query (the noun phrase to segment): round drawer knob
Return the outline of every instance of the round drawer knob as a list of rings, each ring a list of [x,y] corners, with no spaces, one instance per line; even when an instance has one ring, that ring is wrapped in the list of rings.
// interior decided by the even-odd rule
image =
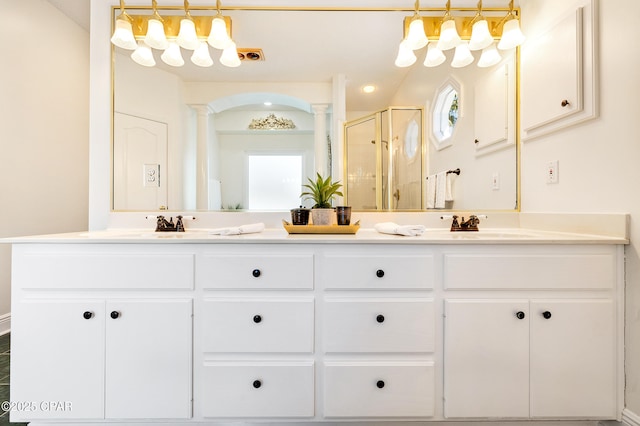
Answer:
[[[521,311],[519,311],[516,313],[516,317],[521,320],[525,318],[525,313]]]
[[[562,107],[566,107],[570,105],[570,102],[566,99],[565,99],[561,101],[561,105]]]
[[[83,318],[88,320],[89,318],[90,320],[93,316],[93,312],[87,311],[86,310],[83,314]]]
[[[113,319],[115,319],[119,318],[120,314],[118,311],[113,311],[110,313],[110,317]]]
[[[256,323],[256,324],[261,322],[262,320],[262,319],[261,315],[255,315],[253,318],[254,323]]]
[[[253,277],[256,277],[257,278],[261,276],[261,271],[258,269],[254,269],[252,272]]]
[[[544,311],[542,314],[542,316],[546,319],[550,319],[552,315],[551,312],[547,311]]]
[[[259,380],[255,380],[253,383],[253,387],[256,389],[260,388],[262,386],[262,382]]]
[[[384,270],[379,269],[376,271],[376,275],[379,279],[380,278],[384,277],[385,273]]]
[[[379,323],[383,323],[385,319],[384,315],[380,314],[376,316],[376,321]]]
[[[381,389],[385,387],[385,382],[382,380],[378,380],[376,383],[377,388]]]

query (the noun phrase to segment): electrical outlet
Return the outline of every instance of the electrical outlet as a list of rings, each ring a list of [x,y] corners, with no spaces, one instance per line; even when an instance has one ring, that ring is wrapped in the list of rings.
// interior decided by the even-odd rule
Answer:
[[[560,161],[556,160],[555,161],[551,161],[547,163],[546,174],[547,172],[546,182],[549,184],[554,184],[558,183],[559,178],[558,175],[559,166],[559,162]]]
[[[143,164],[143,187],[160,187],[160,164]]]
[[[494,190],[499,190],[500,188],[500,176],[498,172],[494,172],[492,175],[492,180],[491,189]]]

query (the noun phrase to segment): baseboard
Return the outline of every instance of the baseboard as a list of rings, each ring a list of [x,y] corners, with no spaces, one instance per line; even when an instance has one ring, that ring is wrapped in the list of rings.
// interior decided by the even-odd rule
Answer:
[[[640,426],[640,415],[636,414],[625,408],[622,413],[622,424],[625,426]]]
[[[4,315],[0,316],[0,336],[9,333],[11,328],[11,314],[9,313]]]

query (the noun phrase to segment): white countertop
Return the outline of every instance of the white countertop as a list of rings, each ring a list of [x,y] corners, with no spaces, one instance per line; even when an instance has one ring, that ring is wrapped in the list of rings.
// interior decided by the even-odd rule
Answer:
[[[155,232],[150,229],[112,229],[100,231],[43,235],[8,238],[0,242],[16,244],[27,243],[83,243],[192,244],[245,244],[249,243],[260,244],[314,243],[329,244],[416,244],[420,245],[437,244],[628,244],[629,240],[621,237],[515,228],[485,228],[475,232],[451,232],[447,229],[437,228],[427,228],[423,235],[414,237],[396,235],[382,234],[371,228],[360,228],[356,234],[288,234],[285,229],[269,228],[259,233],[227,236],[211,235],[209,229],[194,228],[182,233],[172,232]]]

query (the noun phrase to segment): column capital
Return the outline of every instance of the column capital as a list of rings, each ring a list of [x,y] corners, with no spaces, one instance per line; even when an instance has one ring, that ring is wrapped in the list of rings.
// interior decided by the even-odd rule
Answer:
[[[189,106],[193,109],[200,115],[208,116],[214,112],[208,104],[190,104]]]
[[[326,113],[327,109],[329,108],[329,104],[312,104],[311,106],[314,113],[315,114],[322,114]]]

